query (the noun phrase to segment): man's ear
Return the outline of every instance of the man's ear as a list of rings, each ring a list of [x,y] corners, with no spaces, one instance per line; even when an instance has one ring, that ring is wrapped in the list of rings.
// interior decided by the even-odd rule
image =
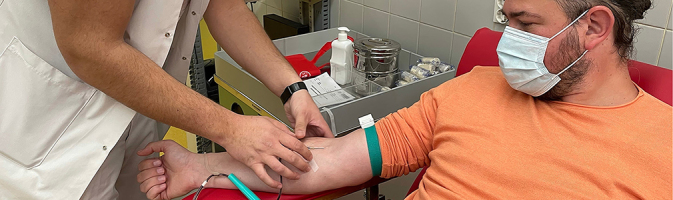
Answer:
[[[611,10],[604,6],[595,6],[588,11],[584,20],[588,26],[585,39],[585,49],[590,50],[594,48],[601,43],[607,39],[613,31],[614,20],[615,22],[614,16]]]

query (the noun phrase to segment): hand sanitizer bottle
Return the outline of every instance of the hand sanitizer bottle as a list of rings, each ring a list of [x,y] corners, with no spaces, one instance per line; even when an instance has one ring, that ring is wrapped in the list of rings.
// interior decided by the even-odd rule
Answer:
[[[331,71],[331,76],[338,84],[343,85],[349,84],[352,80],[353,59],[354,59],[353,48],[353,42],[347,38],[347,33],[349,29],[345,27],[339,27],[338,30],[340,31],[336,40],[332,41],[332,56],[330,61]]]

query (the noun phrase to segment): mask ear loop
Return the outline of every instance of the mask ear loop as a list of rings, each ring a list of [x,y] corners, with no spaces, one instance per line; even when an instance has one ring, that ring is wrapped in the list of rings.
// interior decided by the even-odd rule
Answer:
[[[563,73],[571,67],[575,65],[588,51],[589,50],[585,50],[581,56],[572,63],[569,65],[567,67],[557,74],[556,75],[558,76]]]
[[[551,36],[550,40],[554,38],[562,33],[574,24],[585,15],[587,14],[589,10],[587,10],[584,12],[572,22],[559,32],[552,37]],[[571,67],[575,65],[588,51],[589,50],[585,50],[579,58],[578,58],[572,63],[565,68],[560,72],[555,75],[558,76],[563,73]]]
[[[556,37],[562,33],[574,24],[585,15],[587,14],[589,10],[587,10],[584,12],[572,22],[564,28],[559,32],[550,38],[549,40],[551,40]]]

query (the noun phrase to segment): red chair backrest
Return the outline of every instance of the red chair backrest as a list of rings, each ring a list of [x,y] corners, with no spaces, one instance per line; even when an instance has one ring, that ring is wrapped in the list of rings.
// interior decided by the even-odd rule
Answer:
[[[493,31],[487,28],[480,28],[474,35],[468,43],[462,56],[458,66],[456,76],[464,74],[470,71],[476,66],[499,66],[499,62],[496,50],[499,41],[502,36],[502,32]],[[673,103],[673,71],[671,70],[632,60],[629,63],[629,72],[632,80],[637,84],[645,91],[662,101],[670,105]],[[427,168],[424,168],[420,173],[408,191],[408,195],[417,189],[422,178]]]
[[[473,67],[478,66],[499,66],[499,60],[497,56],[496,48],[503,33],[501,32],[493,31],[487,28],[482,28],[477,30],[474,35],[468,43],[465,49],[457,68],[457,72],[456,76],[459,76],[468,72],[472,70]]]
[[[670,105],[673,103],[673,71],[671,70],[655,66],[637,61],[631,60],[628,65],[629,65],[629,71],[631,79],[639,86],[645,91],[660,100]]]

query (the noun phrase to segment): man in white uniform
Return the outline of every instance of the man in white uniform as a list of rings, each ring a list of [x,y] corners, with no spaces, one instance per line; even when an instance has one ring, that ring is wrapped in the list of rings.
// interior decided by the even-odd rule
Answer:
[[[311,152],[297,139],[308,135],[332,137],[316,106],[306,90],[296,91],[284,106],[296,132],[291,132],[282,124],[269,118],[236,115],[184,86],[198,22],[204,17],[214,38],[238,63],[264,83],[274,93],[280,96],[287,87],[301,80],[267,37],[256,18],[240,0],[0,0],[0,139],[0,199],[138,199],[142,195],[135,180],[138,162],[144,159],[134,154],[148,142],[160,139],[167,129],[165,123],[208,138],[223,146],[240,161],[252,168],[263,181],[273,188],[281,185],[265,172],[265,165],[289,179],[296,179],[300,176],[278,162],[278,157],[303,170],[310,170],[306,160],[312,160]]]

